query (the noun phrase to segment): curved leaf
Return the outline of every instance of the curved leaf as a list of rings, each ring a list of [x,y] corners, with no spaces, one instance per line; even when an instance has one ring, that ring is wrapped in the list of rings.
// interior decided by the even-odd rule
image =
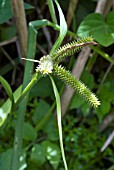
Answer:
[[[11,88],[8,82],[1,76],[0,77],[0,81],[6,92],[12,102],[14,102],[13,93]]]
[[[0,126],[2,126],[6,119],[11,110],[11,106],[12,106],[10,99],[7,99],[7,100],[2,106],[0,109]],[[14,94],[14,99],[16,102],[19,97],[21,93],[22,86],[21,86],[14,92],[13,96]]]
[[[63,143],[62,130],[61,115],[61,108],[60,97],[56,86],[54,81],[51,76],[50,77],[52,84],[54,93],[56,100],[57,110],[57,114],[58,126],[59,134],[60,144],[62,156],[64,164],[65,170],[68,170],[67,163],[66,162],[64,150]]]
[[[0,24],[4,23],[5,22],[10,19],[13,15],[11,8],[10,0],[0,0]]]
[[[52,48],[50,52],[51,55],[57,48],[59,48],[67,32],[67,26],[63,13],[59,4],[56,0],[55,1],[55,2],[57,6],[59,12],[60,24],[60,33],[58,38]]]

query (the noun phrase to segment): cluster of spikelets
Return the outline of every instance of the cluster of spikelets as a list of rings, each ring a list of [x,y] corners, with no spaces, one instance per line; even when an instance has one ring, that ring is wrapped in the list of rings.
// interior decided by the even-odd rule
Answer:
[[[88,38],[79,39],[81,40],[74,41],[63,46],[56,50],[54,53],[50,55],[44,56],[40,59],[38,67],[36,69],[37,74],[39,72],[44,75],[53,74],[55,75],[64,82],[64,83],[69,85],[80,95],[92,106],[95,108],[97,108],[100,104],[100,102],[94,94],[80,81],[68,71],[60,65],[60,66],[58,65],[65,57],[73,55],[76,51],[79,51],[82,47],[90,45],[92,45],[96,44],[93,40],[93,38],[91,37],[86,37]]]
[[[95,45],[97,43],[95,42],[94,42],[92,37],[86,37],[86,38],[75,40],[71,42],[64,45],[58,49],[53,53],[51,55],[52,59],[53,57],[56,63],[60,63],[65,57],[73,55],[74,53],[80,50],[85,46],[91,45]]]

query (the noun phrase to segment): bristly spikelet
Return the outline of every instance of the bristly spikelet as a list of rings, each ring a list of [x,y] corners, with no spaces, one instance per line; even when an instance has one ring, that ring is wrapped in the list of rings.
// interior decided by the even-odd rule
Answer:
[[[57,66],[59,65],[54,64],[53,73],[65,83],[69,85],[80,95],[86,100],[87,100],[89,104],[95,108],[97,108],[100,104],[100,102],[95,95],[96,94],[94,94],[81,82],[68,71],[63,68],[62,66]]]
[[[58,49],[53,53],[52,52],[51,56],[56,63],[58,63],[62,61],[65,57],[73,55],[74,53],[80,50],[85,46],[91,45],[95,45],[96,43],[94,42],[92,37],[85,37],[87,38],[77,39],[79,40],[74,40],[74,41],[69,43],[65,45],[64,45]]]

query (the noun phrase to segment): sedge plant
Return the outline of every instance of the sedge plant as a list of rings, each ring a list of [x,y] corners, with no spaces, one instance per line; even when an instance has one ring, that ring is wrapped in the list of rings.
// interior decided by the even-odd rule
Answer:
[[[36,62],[38,63],[38,66],[36,68],[36,72],[34,77],[32,81],[30,82],[34,82],[33,80],[37,81],[37,77],[49,76],[52,83],[53,88],[56,100],[57,109],[58,125],[59,132],[60,144],[62,155],[63,160],[64,162],[65,170],[68,170],[64,152],[62,136],[61,114],[60,97],[53,79],[53,75],[55,76],[66,84],[67,84],[73,88],[77,94],[83,97],[92,107],[96,108],[100,105],[100,101],[98,99],[95,94],[94,94],[79,80],[73,75],[72,75],[70,71],[67,70],[61,65],[58,64],[65,58],[72,55],[77,51],[81,50],[84,46],[93,45],[97,44],[94,42],[92,37],[85,37],[87,38],[83,38],[76,41],[76,40],[65,45],[56,50],[52,53],[49,55],[44,56],[38,61],[39,60],[25,59],[26,60]],[[23,57],[22,59],[24,59]]]
[[[15,129],[14,149],[13,149],[11,165],[10,170],[14,170],[19,168],[19,159],[21,154],[22,146],[22,128],[24,120],[24,114],[26,109],[27,101],[27,94],[36,82],[41,78],[47,76],[49,76],[52,83],[52,85],[56,101],[57,111],[58,126],[60,142],[61,151],[64,164],[65,170],[68,170],[63,146],[62,131],[61,114],[61,110],[60,97],[55,83],[53,79],[53,75],[57,77],[59,79],[66,84],[67,84],[73,88],[77,94],[83,97],[92,107],[96,108],[100,105],[100,101],[98,99],[95,94],[94,94],[79,80],[69,71],[60,64],[62,60],[68,56],[71,56],[76,52],[80,50],[85,46],[91,45],[95,45],[96,43],[93,39],[92,37],[88,37],[76,40],[73,41],[61,47],[60,46],[66,34],[73,36],[71,37],[75,37],[75,34],[74,34],[69,31],[67,31],[67,24],[66,24],[64,16],[60,7],[57,1],[55,0],[59,13],[60,17],[60,25],[59,27],[56,23],[56,17],[52,18],[53,24],[49,21],[45,20],[34,21],[29,24],[29,34],[28,49],[27,60],[35,62],[39,63],[38,64],[37,68],[36,66],[36,71],[34,75],[31,80],[31,75],[28,74],[28,72],[31,73],[31,68],[32,68],[31,64],[28,64],[29,62],[26,63],[25,74],[22,93],[20,95],[16,101],[13,99],[11,110],[11,113],[13,113],[17,110],[17,106],[19,108],[18,111],[18,115],[17,124]],[[35,30],[47,25],[50,26],[57,30],[61,30],[59,36],[57,40],[53,46],[49,54],[50,55],[43,56],[39,61],[34,59],[35,53],[36,39],[37,31]],[[7,84],[8,83],[4,83],[4,81],[0,76],[0,81],[4,84],[6,84],[6,89],[10,89],[7,93],[10,99],[12,100],[12,92],[10,88]],[[50,12],[53,17],[54,8],[52,0],[48,0],[48,5],[50,5],[50,10],[53,9],[52,12]],[[26,94],[26,98],[24,98],[25,96]]]

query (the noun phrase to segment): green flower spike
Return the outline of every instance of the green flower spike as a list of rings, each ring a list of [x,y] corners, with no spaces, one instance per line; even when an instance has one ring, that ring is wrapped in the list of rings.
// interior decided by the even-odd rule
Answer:
[[[74,76],[71,73],[61,66],[58,66],[58,63],[64,58],[72,55],[78,50],[85,46],[90,45],[94,45],[98,43],[94,42],[92,37],[86,37],[88,38],[84,38],[77,41],[74,41],[65,45],[57,50],[52,54],[50,55],[44,56],[38,61],[35,60],[35,62],[38,62],[39,64],[36,69],[37,74],[39,72],[43,75],[53,74],[57,76],[60,79],[66,84],[70,85],[74,90],[86,100],[87,100],[88,103],[95,108],[97,108],[100,104],[100,102],[94,94],[81,82]]]
[[[56,63],[60,63],[65,57],[73,55],[74,53],[80,50],[85,46],[92,45],[96,45],[97,43],[93,41],[93,38],[91,37],[85,37],[87,38],[83,38],[76,41],[77,40],[71,41],[73,42],[68,43],[65,45],[64,45],[58,49],[53,53],[52,52],[51,56]]]
[[[96,94],[94,94],[81,82],[74,76],[68,71],[66,70],[61,66],[59,66],[55,64],[54,66],[53,73],[55,75],[60,79],[66,84],[70,85],[74,90],[86,100],[87,100],[89,104],[95,108],[97,108],[100,104],[100,102],[95,95]]]

